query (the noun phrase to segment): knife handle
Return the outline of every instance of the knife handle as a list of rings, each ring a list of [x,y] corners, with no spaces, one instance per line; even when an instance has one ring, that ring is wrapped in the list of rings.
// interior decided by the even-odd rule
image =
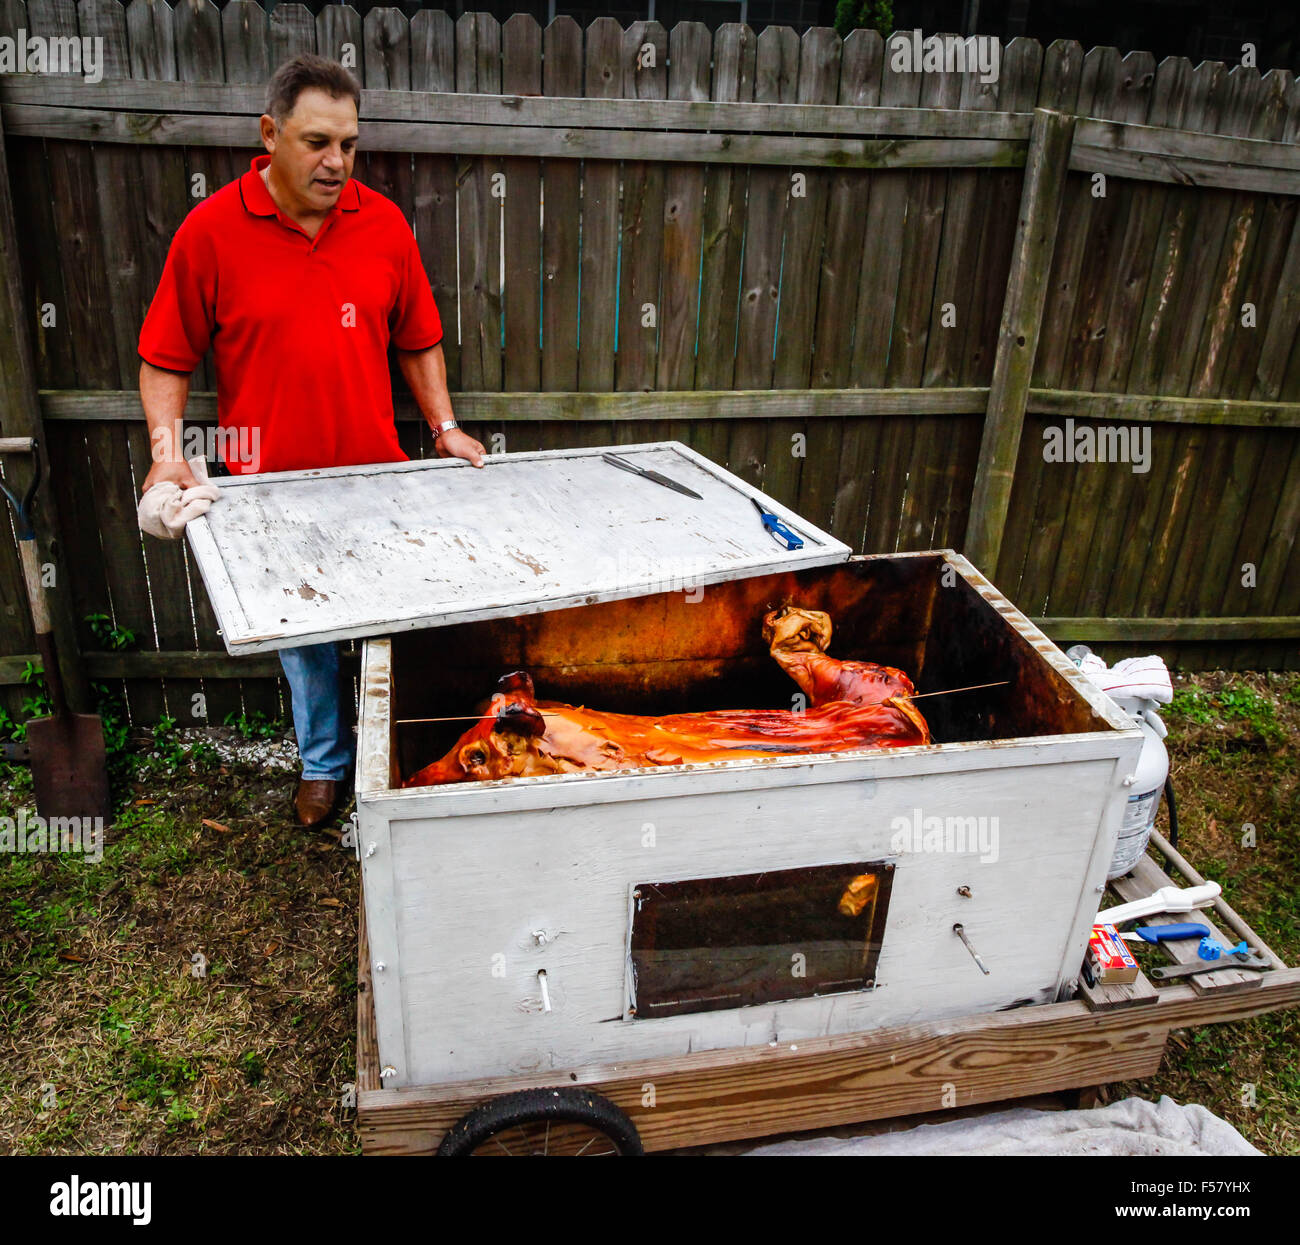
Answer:
[[[645,474],[644,470],[626,460],[620,458],[613,454],[602,454],[602,459],[606,462],[617,467],[634,474],[641,475]]]
[[[803,548],[803,540],[779,520],[776,516],[766,512],[763,521],[764,527],[778,539],[789,552]]]
[[[1164,925],[1138,927],[1133,932],[1146,942],[1157,943],[1163,941],[1210,937],[1210,930],[1206,926],[1194,923],[1176,923]]]

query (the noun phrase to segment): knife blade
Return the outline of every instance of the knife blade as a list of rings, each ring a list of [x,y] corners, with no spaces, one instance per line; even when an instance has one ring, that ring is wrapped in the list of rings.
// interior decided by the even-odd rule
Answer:
[[[702,495],[658,472],[638,466],[614,454],[606,453],[601,455],[604,461],[663,486],[688,496],[696,500],[703,500]]]

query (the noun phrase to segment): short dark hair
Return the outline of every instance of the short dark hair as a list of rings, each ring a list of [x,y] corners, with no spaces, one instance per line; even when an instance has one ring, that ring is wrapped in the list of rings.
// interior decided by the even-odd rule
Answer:
[[[323,90],[334,99],[350,95],[358,111],[360,107],[360,85],[354,75],[338,62],[312,54],[302,54],[280,65],[271,79],[268,88],[266,112],[273,118],[277,127],[281,127],[292,112],[302,90],[314,88]]]

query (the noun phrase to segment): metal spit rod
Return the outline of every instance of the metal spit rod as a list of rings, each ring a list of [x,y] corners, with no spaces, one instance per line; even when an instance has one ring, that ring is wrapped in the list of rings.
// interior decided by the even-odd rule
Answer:
[[[497,717],[495,713],[475,715],[458,715],[442,717],[432,717],[405,719],[397,719],[395,725],[459,721],[475,721]],[[1010,679],[953,689],[948,689],[904,697],[902,699],[913,700],[942,695],[947,695],[993,687],[1004,686],[1010,683]],[[874,707],[888,703],[897,698],[892,696],[876,702],[871,702],[860,707]]]

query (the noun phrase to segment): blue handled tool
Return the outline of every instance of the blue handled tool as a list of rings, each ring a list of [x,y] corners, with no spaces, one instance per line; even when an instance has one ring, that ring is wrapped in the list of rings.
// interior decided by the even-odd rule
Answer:
[[[789,551],[800,549],[804,546],[803,540],[784,524],[780,520],[776,515],[765,510],[756,498],[751,500],[760,514],[763,526],[773,537],[777,542],[781,544]]]
[[[1149,943],[1196,938],[1201,939],[1211,936],[1209,928],[1198,923],[1175,923],[1165,925],[1140,927],[1132,931],[1121,934],[1122,938],[1131,941],[1139,940]]]
[[[1225,956],[1236,957],[1249,956],[1251,952],[1247,942],[1242,940],[1232,948],[1222,946],[1208,935],[1200,940],[1198,947],[1198,956],[1201,960],[1210,961],[1217,960]]]

